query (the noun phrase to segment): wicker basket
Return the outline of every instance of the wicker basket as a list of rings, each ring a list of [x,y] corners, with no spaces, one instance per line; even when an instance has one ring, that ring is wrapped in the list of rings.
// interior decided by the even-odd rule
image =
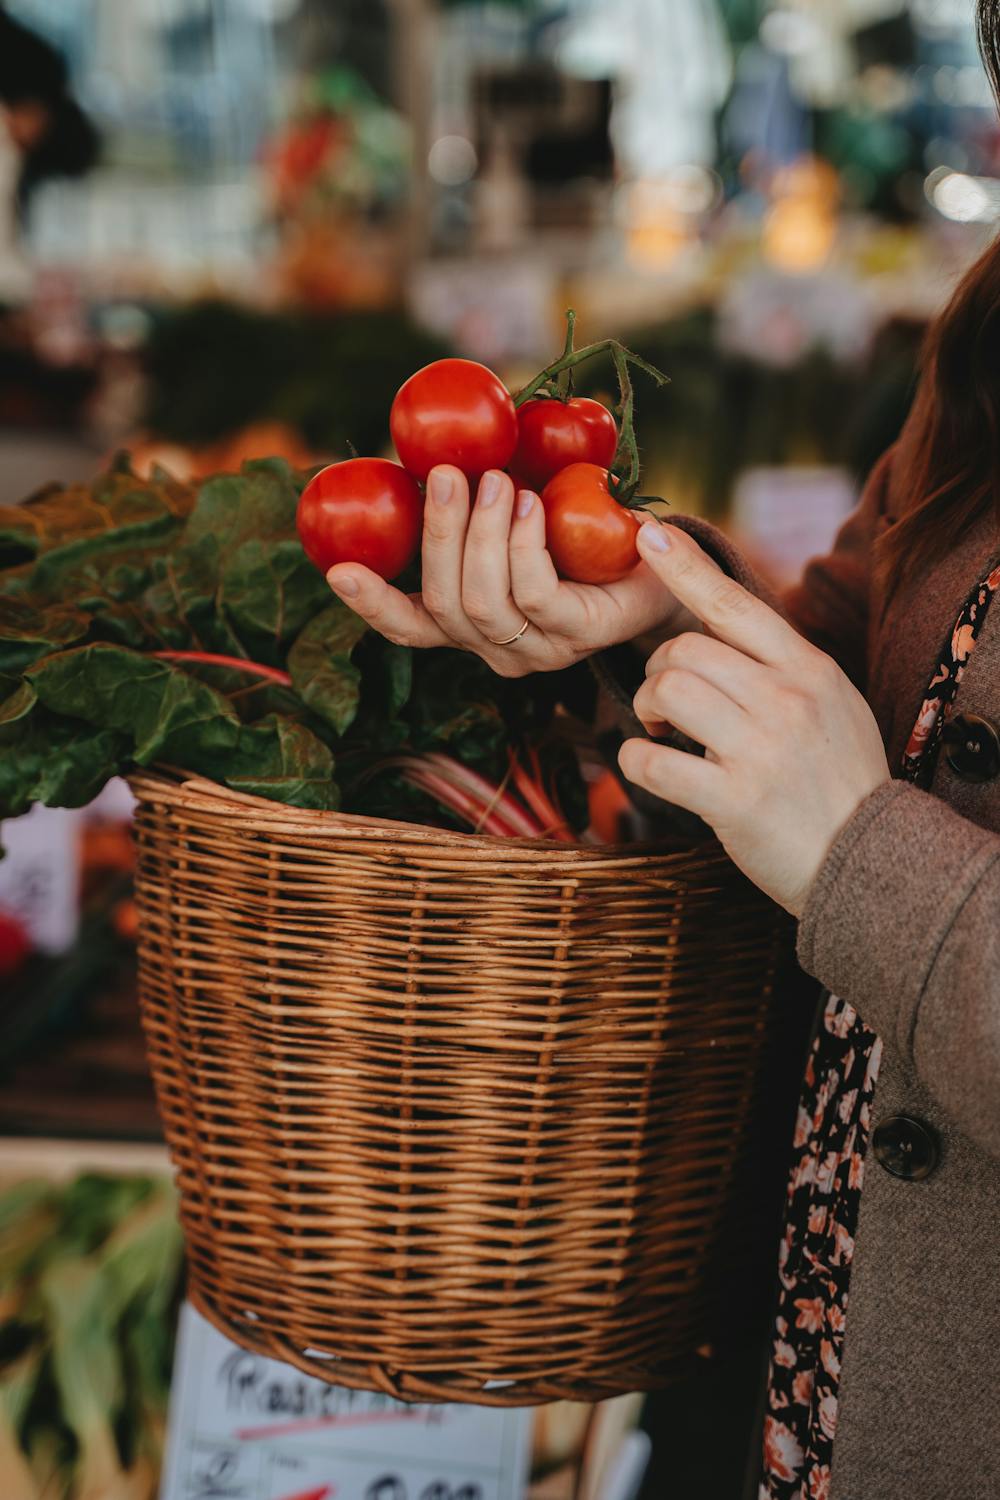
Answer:
[[[788,924],[711,846],[695,852],[506,841],[285,807],[211,785],[136,777],[141,998],[159,1105],[178,1174],[194,1304],[242,1346],[288,1361],[315,1377],[411,1399],[519,1405],[560,1399],[595,1400],[664,1383],[699,1346],[765,1310],[789,1126],[788,1055],[803,1031],[776,995],[789,950]]]

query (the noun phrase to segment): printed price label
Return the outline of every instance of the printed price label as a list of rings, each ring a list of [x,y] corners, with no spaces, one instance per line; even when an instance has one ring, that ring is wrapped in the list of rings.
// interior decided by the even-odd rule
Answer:
[[[325,1384],[277,1361],[247,1353],[220,1334],[188,1304],[183,1308],[173,1386],[166,1462],[160,1500],[525,1500],[533,1418],[533,1412],[457,1405],[410,1405],[385,1397]]]

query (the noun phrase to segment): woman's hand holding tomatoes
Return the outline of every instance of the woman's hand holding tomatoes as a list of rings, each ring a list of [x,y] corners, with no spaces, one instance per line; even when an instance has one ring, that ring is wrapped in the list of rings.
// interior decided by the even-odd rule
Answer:
[[[565,356],[533,381],[516,402],[493,372],[471,360],[437,360],[410,377],[398,391],[389,418],[399,463],[361,457],[329,466],[311,479],[300,499],[297,524],[306,552],[337,592],[384,636],[413,646],[458,646],[477,653],[504,676],[561,668],[601,649],[662,626],[679,629],[684,616],[640,561],[635,540],[641,520],[629,506],[640,476],[628,361],[639,363],[662,384],[665,378],[613,340],[574,352],[570,312]],[[553,384],[575,362],[601,351],[611,353],[620,377],[623,430],[604,406]],[[415,559],[422,535],[423,593],[407,597],[390,585]],[[619,447],[630,456],[630,465],[609,473]],[[478,486],[476,504],[470,507],[470,487]]]
[[[652,571],[643,563],[619,581],[604,585],[577,584],[560,579],[546,546],[545,517],[539,497],[529,490],[516,493],[509,475],[492,469],[482,478],[475,504],[471,506],[468,482],[459,469],[447,465],[434,468],[429,477],[423,524],[422,594],[406,596],[367,568],[346,561],[328,572],[329,586],[378,631],[393,641],[416,647],[453,646],[477,653],[499,674],[510,677],[567,667],[605,647],[627,641],[686,616]]]

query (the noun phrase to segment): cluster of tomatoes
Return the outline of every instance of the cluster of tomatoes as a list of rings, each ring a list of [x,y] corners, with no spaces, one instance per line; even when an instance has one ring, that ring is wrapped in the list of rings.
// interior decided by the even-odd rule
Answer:
[[[607,584],[625,576],[638,562],[635,540],[640,518],[617,502],[610,470],[618,445],[618,431],[614,415],[599,402],[584,398],[537,397],[517,405],[499,378],[483,365],[463,359],[442,359],[427,366],[408,379],[398,391],[391,410],[390,428],[399,463],[377,458],[353,458],[322,469],[303,490],[298,512],[298,529],[306,554],[324,573],[337,563],[356,562],[392,581],[412,563],[420,548],[424,501],[423,486],[435,465],[450,464],[465,472],[473,492],[487,470],[507,471],[516,487],[540,494],[546,520],[546,545],[560,576],[580,583]]]

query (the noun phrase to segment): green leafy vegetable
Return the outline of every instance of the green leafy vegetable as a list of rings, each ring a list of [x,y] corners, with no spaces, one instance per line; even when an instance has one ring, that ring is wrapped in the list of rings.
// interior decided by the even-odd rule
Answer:
[[[96,727],[112,729],[130,740],[130,755],[139,766],[158,760],[177,765],[223,761],[238,745],[240,729],[238,717],[226,699],[213,688],[169,663],[104,642],[49,656],[28,670],[25,678],[43,706]]]
[[[117,462],[91,486],[53,487],[21,506],[0,506],[0,565],[44,556],[81,559],[109,548],[145,546],[177,529],[194,502],[190,489],[165,476],[151,481],[138,481],[124,460]]]
[[[207,649],[226,650],[236,643],[237,653],[277,663],[286,647],[331,597],[324,580],[305,557],[294,528],[299,490],[287,465],[278,460],[247,464],[241,476],[223,475],[205,482],[183,536],[165,562],[166,597]]]
[[[269,715],[258,723],[241,728],[234,754],[226,759],[224,773],[228,784],[237,790],[304,807],[324,810],[335,809],[339,804],[339,790],[333,778],[334,760],[331,750],[304,725],[283,715]]]
[[[351,661],[352,651],[367,632],[366,623],[342,604],[336,603],[319,612],[301,632],[289,653],[288,666],[294,685],[304,702],[339,735],[343,735],[355,720],[360,702],[361,671]],[[405,699],[392,706],[389,711],[395,713]]]
[[[163,765],[223,782],[233,789],[304,807],[440,819],[442,811],[379,759],[404,751],[447,750],[459,760],[497,778],[504,776],[511,739],[548,721],[555,707],[551,678],[505,683],[473,656],[455,651],[415,652],[384,640],[331,594],[322,576],[306,559],[294,526],[302,480],[281,460],[265,460],[208,480],[195,493],[163,477],[140,482],[121,461],[86,490],[51,491],[0,515],[0,818],[23,812],[34,802],[71,806],[87,803],[110,777],[140,766]]]
[[[0,709],[0,816],[15,816],[28,810],[34,802],[67,807],[83,806],[93,799],[115,772],[127,764],[128,738],[112,729],[98,728],[44,709],[26,683]]]
[[[81,610],[68,606],[37,607],[21,599],[0,597],[0,671],[6,676],[22,671],[53,650],[59,650],[86,637],[90,625],[89,617]]]

